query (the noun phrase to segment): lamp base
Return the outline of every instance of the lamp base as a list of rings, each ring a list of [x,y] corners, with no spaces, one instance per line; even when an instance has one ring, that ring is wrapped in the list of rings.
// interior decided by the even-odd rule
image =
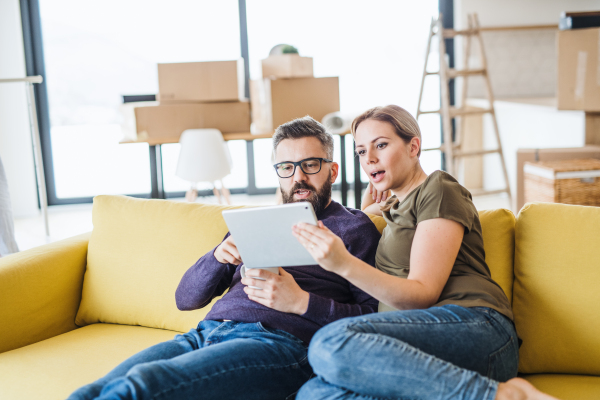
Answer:
[[[185,197],[186,201],[191,202],[195,202],[198,196],[198,193],[196,189],[195,188],[191,188],[186,192]]]
[[[221,186],[220,190],[213,182],[213,193],[217,200],[219,204],[222,204],[222,197],[223,197],[227,205],[231,205],[230,191],[225,187],[222,181],[220,180]],[[186,192],[185,197],[186,201],[191,202],[195,202],[198,197],[198,192],[194,185]]]

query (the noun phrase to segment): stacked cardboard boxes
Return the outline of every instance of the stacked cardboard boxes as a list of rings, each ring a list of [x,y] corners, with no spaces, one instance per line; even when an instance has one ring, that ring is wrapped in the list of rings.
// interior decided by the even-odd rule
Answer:
[[[271,56],[266,59],[262,60],[262,79],[252,81],[250,86],[252,106],[253,133],[266,133],[273,132],[278,126],[291,120],[309,115],[320,122],[326,114],[340,110],[339,93],[339,77],[314,78],[313,73],[312,57],[302,57],[296,54],[282,54],[284,55]]]
[[[250,132],[250,104],[244,97],[244,68],[242,60],[227,61],[158,64],[159,96],[159,105],[135,108],[136,128],[139,140],[147,141],[151,144],[173,142],[177,142],[182,132],[187,129],[214,128],[226,133]]]
[[[557,39],[558,47],[558,108],[562,110],[582,110],[586,112],[586,144],[600,145],[600,28],[565,30],[559,31]]]

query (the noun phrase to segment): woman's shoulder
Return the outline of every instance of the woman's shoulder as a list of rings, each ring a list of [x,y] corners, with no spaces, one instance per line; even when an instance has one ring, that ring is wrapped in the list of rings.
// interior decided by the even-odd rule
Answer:
[[[467,189],[462,186],[453,176],[444,171],[436,170],[428,176],[421,186],[421,196],[426,195],[442,195],[454,193],[460,194],[462,196],[466,196],[470,198],[470,194]]]

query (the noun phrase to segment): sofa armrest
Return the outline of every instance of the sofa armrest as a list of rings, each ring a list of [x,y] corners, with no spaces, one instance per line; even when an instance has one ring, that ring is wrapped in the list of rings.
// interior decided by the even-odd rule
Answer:
[[[0,353],[28,345],[76,329],[75,318],[81,299],[82,286],[87,257],[87,251],[90,233],[81,235],[0,258]]]

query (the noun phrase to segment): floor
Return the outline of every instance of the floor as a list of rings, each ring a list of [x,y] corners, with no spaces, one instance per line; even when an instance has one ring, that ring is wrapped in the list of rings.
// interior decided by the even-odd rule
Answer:
[[[78,205],[56,206],[49,207],[49,217],[50,237],[46,237],[44,230],[44,223],[41,215],[33,217],[15,219],[15,237],[21,251],[90,231],[93,227],[92,220],[92,204],[80,204]],[[492,196],[482,196],[474,198],[474,202],[478,210],[498,208],[510,208],[508,198],[503,195],[494,195]],[[238,205],[275,205],[275,195],[267,195],[252,196],[241,194],[232,196],[232,203]],[[214,196],[198,198],[198,202],[217,204],[217,200]],[[333,199],[340,202],[340,192],[333,191]],[[354,195],[351,190],[348,194],[348,199],[353,199]],[[182,198],[173,201],[186,201]]]

